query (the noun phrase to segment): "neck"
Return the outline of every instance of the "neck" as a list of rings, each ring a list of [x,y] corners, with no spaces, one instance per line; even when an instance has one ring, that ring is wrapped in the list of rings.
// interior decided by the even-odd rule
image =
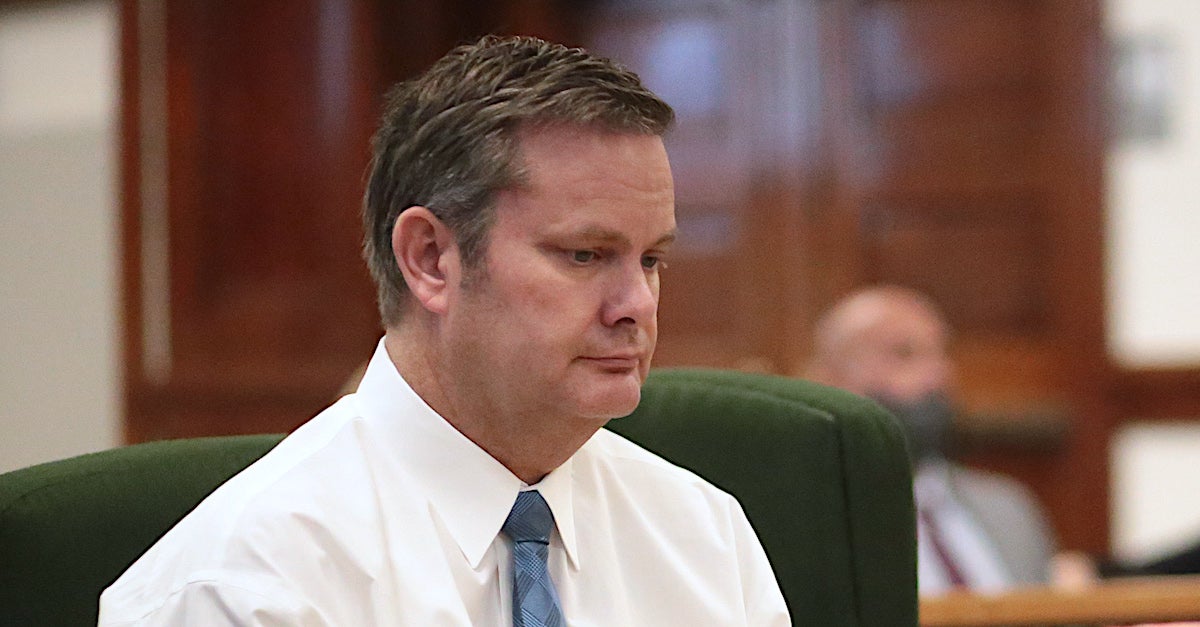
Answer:
[[[575,417],[555,416],[540,410],[522,411],[518,408],[504,407],[498,400],[477,393],[487,387],[475,384],[445,365],[451,362],[428,341],[430,334],[412,328],[418,325],[411,323],[388,329],[384,342],[389,357],[399,373],[418,395],[444,420],[527,484],[535,484],[568,459],[601,427],[602,423],[583,429],[578,428],[582,421]]]

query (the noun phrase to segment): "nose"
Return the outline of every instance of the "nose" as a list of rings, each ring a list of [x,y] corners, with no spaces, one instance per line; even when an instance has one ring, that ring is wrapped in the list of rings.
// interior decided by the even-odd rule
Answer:
[[[603,322],[606,326],[631,325],[638,326],[655,322],[659,298],[659,278],[656,270],[646,270],[639,257],[631,263],[621,264],[608,288],[602,313]]]
[[[940,391],[946,391],[952,388],[954,383],[954,373],[949,356],[942,350],[928,356],[921,367],[922,377],[921,383],[925,392]]]

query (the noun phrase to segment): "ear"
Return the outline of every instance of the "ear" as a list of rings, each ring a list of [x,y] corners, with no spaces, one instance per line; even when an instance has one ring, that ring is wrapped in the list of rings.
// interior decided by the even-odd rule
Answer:
[[[450,229],[427,208],[422,206],[413,206],[401,212],[393,228],[391,244],[394,256],[412,295],[421,306],[432,313],[445,314],[447,305],[449,288],[457,284],[460,265],[457,247]]]

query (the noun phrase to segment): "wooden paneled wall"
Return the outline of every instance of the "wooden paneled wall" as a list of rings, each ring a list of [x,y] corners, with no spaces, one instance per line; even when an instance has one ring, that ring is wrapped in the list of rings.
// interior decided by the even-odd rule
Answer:
[[[888,280],[923,289],[943,304],[955,328],[963,398],[971,411],[1002,415],[1053,415],[1067,424],[1067,438],[1053,450],[981,450],[972,460],[1025,479],[1049,505],[1065,545],[1103,552],[1107,540],[1105,455],[1113,375],[1103,349],[1101,9],[1095,0],[975,0],[503,1],[494,3],[357,0],[243,3],[193,0],[123,1],[123,212],[127,434],[129,441],[208,434],[289,430],[326,405],[379,337],[372,288],[359,255],[359,207],[370,138],[385,87],[424,68],[457,42],[488,32],[536,34],[589,47],[627,62],[679,109],[679,127],[667,138],[677,182],[681,246],[665,276],[658,365],[705,365],[792,374],[803,370],[812,320],[823,308],[856,286]]]
[[[132,441],[213,434],[291,430],[330,402],[344,382],[368,356],[380,334],[372,286],[360,255],[360,208],[370,143],[387,86],[424,68],[458,42],[500,29],[567,39],[551,3],[375,2],[363,0],[305,0],[297,2],[212,2],[201,0],[122,2],[122,163],[125,325],[126,439]]]
[[[970,461],[1015,475],[1033,488],[1048,507],[1064,545],[1102,552],[1107,545],[1107,431],[1111,413],[1101,399],[1109,371],[1104,345],[1102,165],[1103,161],[1102,42],[1100,6],[1093,2],[1015,0],[907,1],[838,2],[827,19],[834,30],[831,69],[835,161],[839,179],[831,198],[834,220],[824,226],[821,246],[857,263],[856,282],[905,284],[929,293],[944,309],[954,330],[961,400],[972,413],[1010,417],[1041,416],[1066,423],[1066,437],[1055,450],[982,449]]]
[[[328,399],[369,348],[377,325],[370,306],[372,290],[357,253],[360,237],[356,223],[367,144],[377,107],[371,59],[376,52],[369,28],[373,16],[354,2],[251,3],[182,1],[158,3],[125,3],[127,96],[138,100],[125,102],[125,180],[128,436],[130,440],[286,429],[297,425]],[[145,123],[149,111],[157,112],[165,128]],[[162,149],[159,160],[148,161],[147,150]]]
[[[690,248],[673,263],[663,302],[660,364],[701,364],[789,373],[802,373],[813,318],[842,295],[869,283],[900,283],[926,292],[942,305],[956,333],[954,349],[962,398],[969,415],[992,417],[968,429],[1009,436],[1006,447],[984,442],[967,453],[970,462],[1014,475],[1029,484],[1048,506],[1064,545],[1101,552],[1106,548],[1107,502],[1106,448],[1111,409],[1102,398],[1110,374],[1104,349],[1102,201],[1103,126],[1101,18],[1097,2],[1051,0],[865,0],[830,2],[777,0],[760,2],[604,3],[585,24],[590,46],[624,59],[667,92],[677,89],[706,106],[682,113],[678,132],[668,142],[679,186],[679,219],[685,240],[691,225],[704,245]]]

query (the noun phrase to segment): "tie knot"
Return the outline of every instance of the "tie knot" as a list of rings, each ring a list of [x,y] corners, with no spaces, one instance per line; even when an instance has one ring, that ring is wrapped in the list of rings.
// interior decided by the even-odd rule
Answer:
[[[548,505],[537,490],[519,492],[515,503],[502,528],[502,532],[515,542],[537,542],[543,544],[548,544],[553,522],[553,516]]]

